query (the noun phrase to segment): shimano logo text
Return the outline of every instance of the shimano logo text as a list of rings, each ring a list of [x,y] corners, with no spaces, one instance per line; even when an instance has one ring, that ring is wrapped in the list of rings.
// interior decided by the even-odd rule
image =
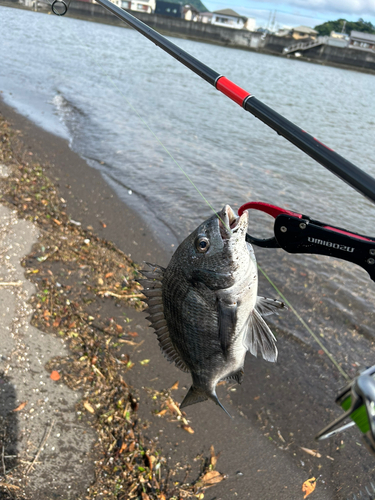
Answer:
[[[309,242],[324,246],[331,248],[337,249],[348,252],[352,253],[355,249],[354,247],[350,247],[345,245],[341,245],[337,243],[333,243],[331,242],[318,239],[312,237],[308,237]]]

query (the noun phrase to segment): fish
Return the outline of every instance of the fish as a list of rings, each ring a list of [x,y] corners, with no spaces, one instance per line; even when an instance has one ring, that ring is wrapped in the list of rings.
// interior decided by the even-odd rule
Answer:
[[[258,296],[258,278],[256,258],[251,244],[246,241],[248,222],[248,211],[237,217],[229,205],[225,205],[221,211],[214,214],[195,229],[178,247],[166,268],[155,264],[146,263],[149,268],[141,271],[144,278],[138,280],[143,288],[144,300],[147,305],[148,319],[155,331],[162,352],[167,359],[181,370],[192,375],[192,384],[181,404],[180,408],[211,399],[230,416],[217,397],[216,385],[223,380],[243,381],[245,356],[248,351],[256,357],[259,352],[266,361],[275,362],[278,354],[275,337],[263,318],[285,307],[281,301]]]

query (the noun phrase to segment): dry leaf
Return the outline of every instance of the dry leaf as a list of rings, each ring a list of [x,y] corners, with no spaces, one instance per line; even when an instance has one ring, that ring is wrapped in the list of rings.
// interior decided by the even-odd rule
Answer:
[[[200,483],[200,487],[207,488],[212,486],[220,482],[224,479],[224,477],[220,472],[216,471],[208,471],[201,479],[199,482]]]
[[[306,499],[308,495],[309,495],[315,490],[316,484],[316,479],[317,478],[313,477],[304,482],[302,486],[302,492],[306,493],[305,494],[304,499]]]
[[[22,410],[23,409],[24,409],[27,404],[27,401],[23,402],[18,406],[18,407],[13,410],[13,412],[17,412]]]
[[[166,497],[164,493],[160,493],[159,496],[159,500],[166,500]]]
[[[142,492],[142,500],[150,500],[150,497],[144,492]]]
[[[182,429],[183,429],[189,433],[192,434],[194,434],[194,430],[192,429],[193,428],[187,425],[182,425]]]
[[[127,447],[127,444],[124,442],[123,442],[119,451],[120,455],[123,451],[125,451]]]
[[[177,382],[169,389],[172,390],[177,390],[179,385],[179,381],[175,381]]]
[[[19,487],[18,486],[6,483],[0,483],[0,487],[9,488],[7,489],[13,490],[17,490],[21,488]]]
[[[109,272],[105,274],[105,278],[109,278],[109,277],[113,276],[114,273],[113,272]]]
[[[169,409],[172,413],[177,413],[177,415],[182,416],[182,414],[180,410],[178,405],[174,402],[172,398],[169,398],[168,402],[167,400],[167,405]]]
[[[301,448],[302,450],[309,454],[318,458],[321,458],[321,454],[313,450],[302,447]]]
[[[130,445],[129,446],[128,451],[130,452],[134,451],[135,447],[135,443],[136,445],[135,441],[132,441]]]
[[[50,378],[54,381],[58,381],[60,379],[60,375],[58,371],[54,370],[53,370],[50,375]]]
[[[216,456],[215,454],[214,447],[215,446],[211,445],[210,452],[211,456],[210,463],[212,466],[212,468],[215,468],[217,461],[220,455],[220,453],[219,452]]]
[[[137,337],[138,335],[138,333],[136,332],[127,332],[127,336],[128,335],[132,337]]]
[[[160,417],[163,416],[164,416],[167,411],[167,409],[164,409],[160,411],[155,415]]]
[[[136,346],[139,344],[137,343],[136,342],[124,339],[118,339],[118,342],[121,343],[125,343],[132,346]]]
[[[84,401],[83,404],[84,408],[89,412],[93,414],[95,413],[95,410],[94,409],[88,401]]]

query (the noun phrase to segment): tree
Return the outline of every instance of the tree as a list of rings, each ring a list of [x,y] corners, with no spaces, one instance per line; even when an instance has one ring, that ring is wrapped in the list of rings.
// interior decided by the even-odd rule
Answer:
[[[339,19],[335,21],[328,21],[314,28],[318,33],[319,35],[323,36],[330,35],[331,31],[342,32],[344,27],[344,33],[349,34],[354,30],[371,34],[375,34],[375,26],[370,22],[366,22],[361,18],[355,22],[351,21],[347,21],[344,19]]]

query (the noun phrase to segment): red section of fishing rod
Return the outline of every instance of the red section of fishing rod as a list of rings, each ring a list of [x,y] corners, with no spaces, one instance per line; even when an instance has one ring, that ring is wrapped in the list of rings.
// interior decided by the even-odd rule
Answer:
[[[225,95],[241,106],[243,106],[245,99],[251,95],[251,94],[235,84],[225,77],[222,76],[217,79],[216,84],[216,88]]]

